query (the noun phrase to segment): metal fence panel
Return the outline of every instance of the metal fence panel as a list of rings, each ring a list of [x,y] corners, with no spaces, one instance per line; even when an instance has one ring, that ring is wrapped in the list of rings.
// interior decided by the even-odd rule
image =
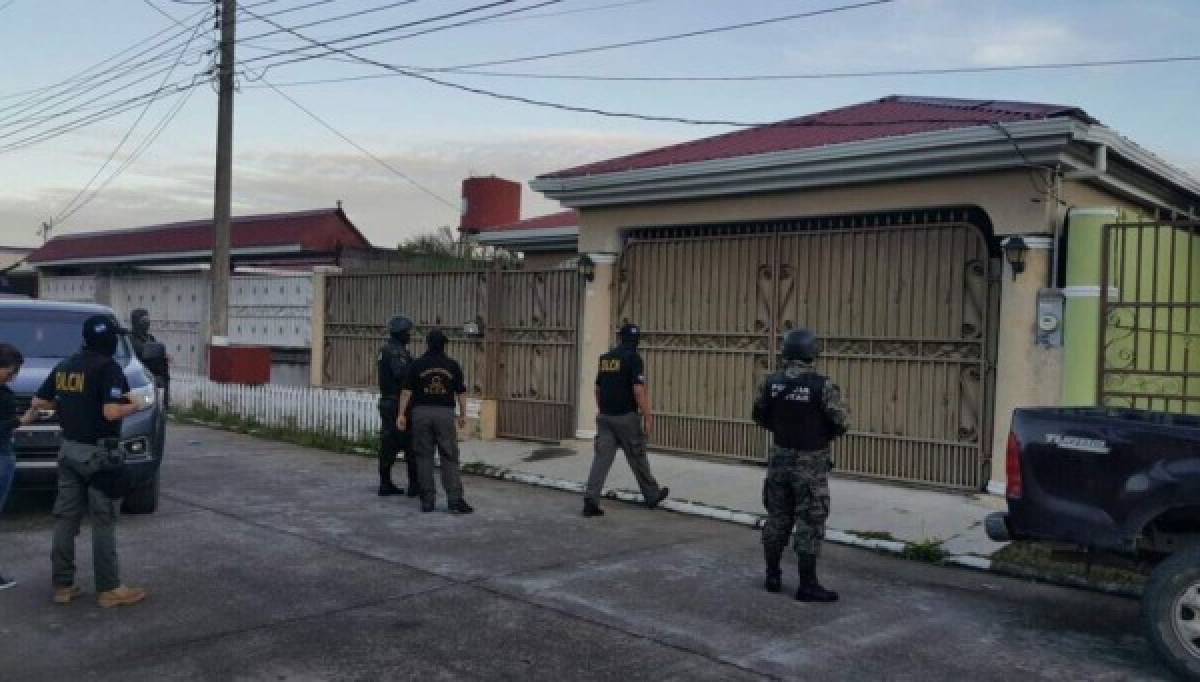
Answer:
[[[958,213],[947,211],[872,218],[744,224],[635,232],[621,260],[615,304],[619,321],[635,321],[643,327],[643,349],[657,422],[651,445],[663,449],[762,461],[769,441],[749,416],[756,385],[776,364],[778,337],[789,328],[810,327],[824,339],[820,368],[841,385],[850,402],[854,421],[853,432],[834,447],[838,470],[864,476],[958,488],[978,488],[984,480],[990,437],[988,372],[991,352],[992,264],[983,234]]]
[[[1104,226],[1101,283],[1101,317],[1098,397],[1102,405],[1200,415],[1200,235],[1200,221],[1143,219]]]

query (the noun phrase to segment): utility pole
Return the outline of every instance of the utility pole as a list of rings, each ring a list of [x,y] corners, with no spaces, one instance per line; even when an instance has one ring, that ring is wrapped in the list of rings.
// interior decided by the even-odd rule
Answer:
[[[210,337],[227,337],[231,262],[230,256],[234,94],[236,0],[220,0],[220,19],[221,33],[218,78],[219,91],[214,201],[214,243],[211,265],[210,325],[209,329]]]

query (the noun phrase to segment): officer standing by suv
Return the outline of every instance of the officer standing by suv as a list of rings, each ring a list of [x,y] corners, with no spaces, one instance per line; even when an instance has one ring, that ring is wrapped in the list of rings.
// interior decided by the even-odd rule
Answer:
[[[637,351],[641,331],[636,324],[626,324],[619,329],[619,345],[600,357],[595,391],[599,410],[594,448],[595,452],[585,493],[583,513],[585,517],[600,516],[604,513],[598,502],[618,447],[622,449],[641,490],[646,506],[653,509],[669,496],[669,488],[660,488],[651,471],[645,445],[654,423],[645,382],[644,363]]]
[[[437,492],[433,474],[433,462],[435,446],[441,458],[441,477],[448,502],[448,511],[467,514],[475,511],[464,499],[459,467],[459,453],[456,428],[465,428],[466,405],[464,396],[466,392],[463,372],[459,364],[445,353],[448,338],[441,330],[433,329],[427,337],[427,352],[410,365],[406,387],[401,396],[397,426],[402,432],[410,428],[407,409],[412,406],[411,431],[412,447],[418,466],[422,512],[431,512],[435,508]],[[459,417],[455,417],[456,401],[459,409]]]
[[[411,440],[407,431],[401,431],[397,426],[400,395],[406,384],[412,358],[407,348],[413,324],[411,320],[401,315],[391,318],[388,328],[389,339],[379,352],[377,363],[380,396],[378,408],[381,420],[381,441],[378,466],[380,482],[378,494],[383,496],[404,494],[405,490],[394,485],[392,478],[392,470],[399,452],[404,451],[407,471],[408,493],[410,497],[418,497],[420,488],[418,481],[417,462],[411,451]]]
[[[770,593],[782,590],[781,560],[791,532],[795,526],[794,549],[798,558],[799,584],[795,600],[811,602],[832,602],[838,599],[837,593],[823,588],[817,580],[816,565],[830,507],[828,474],[832,467],[830,444],[848,430],[849,415],[838,386],[813,368],[818,352],[818,339],[810,329],[791,330],[784,336],[782,351],[784,367],[767,378],[759,390],[752,412],[755,423],[772,432],[773,438],[763,495],[768,514],[762,537],[766,567],[765,587]]]
[[[30,413],[51,408],[57,411],[63,438],[58,460],[58,488],[53,513],[56,519],[52,552],[54,603],[66,604],[80,596],[81,590],[75,584],[75,541],[84,512],[91,512],[94,576],[99,605],[105,608],[135,604],[146,597],[145,590],[123,586],[119,578],[116,542],[116,526],[120,500],[112,497],[98,486],[97,474],[110,474],[120,463],[120,454],[105,443],[119,438],[122,419],[145,407],[131,401],[125,374],[113,358],[119,341],[115,319],[105,315],[94,315],[85,320],[83,327],[84,346],[81,351],[59,363],[36,393]]]

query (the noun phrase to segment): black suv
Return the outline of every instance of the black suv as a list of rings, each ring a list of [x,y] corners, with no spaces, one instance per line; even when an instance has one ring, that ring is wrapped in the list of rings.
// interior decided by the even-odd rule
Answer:
[[[10,385],[22,410],[28,407],[34,394],[57,363],[78,351],[82,344],[83,321],[94,314],[108,315],[117,321],[112,310],[99,305],[31,300],[0,300],[0,341],[15,345],[26,359],[21,371]],[[162,391],[150,373],[135,356],[129,338],[122,334],[115,358],[123,368],[132,392],[141,400],[153,403],[153,407],[138,412],[123,420],[120,446],[138,486],[124,500],[122,510],[127,513],[153,513],[157,508],[159,493],[158,474],[164,448],[166,415],[162,405]],[[21,427],[15,434],[16,476],[14,484],[16,489],[55,489],[57,469],[57,453],[61,440],[61,431],[53,414],[44,414],[34,425]]]

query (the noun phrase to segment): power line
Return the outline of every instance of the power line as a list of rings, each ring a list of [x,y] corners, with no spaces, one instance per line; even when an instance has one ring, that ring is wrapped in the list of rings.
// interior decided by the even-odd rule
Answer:
[[[149,91],[109,106],[98,112],[74,120],[51,129],[42,131],[26,137],[0,146],[0,154],[8,153],[33,146],[117,116],[133,109],[148,99],[161,99],[199,86],[201,82],[194,77],[188,82],[178,82],[160,90]]]
[[[73,207],[87,192],[121,150],[153,106],[154,100],[148,102],[138,115],[101,165],[88,181],[64,207],[54,222],[59,223],[74,212]],[[188,49],[199,34],[201,26],[196,26],[191,37],[180,52],[172,66],[163,77],[159,87],[165,87]],[[161,9],[150,0],[143,0],[149,5],[172,21],[175,19]]]
[[[469,25],[480,23],[496,17],[504,17],[547,6],[557,4],[564,0],[544,0],[536,4],[502,11],[494,14],[471,18],[452,23],[445,24],[379,40],[348,46],[348,49],[360,49],[393,42]],[[332,53],[328,53],[300,57],[285,61],[268,64],[253,79],[264,77],[270,69],[280,66],[322,58],[326,58]],[[268,59],[276,55],[265,55],[254,59]],[[310,46],[299,49],[304,50],[313,48]],[[246,60],[240,63],[245,64]]]
[[[637,40],[560,51],[513,58],[479,62],[441,69],[429,69],[429,71],[441,71],[482,67],[543,60],[565,56],[584,54],[658,43],[725,32],[814,17],[891,3],[896,0],[866,0],[861,2],[805,12],[786,15],[753,21]]]
[[[459,206],[425,186],[359,144],[299,102],[264,79],[263,83],[322,126],[387,170],[400,177],[418,189],[456,212],[459,211]]]
[[[140,56],[172,41],[179,37],[187,34],[192,28],[188,27],[178,30],[168,27],[157,32],[62,80],[49,85],[37,88],[0,95],[0,100],[11,99],[28,95],[34,95],[52,90],[85,78],[92,72],[110,62],[144,45],[153,41],[161,35],[175,31],[172,35],[118,64],[111,68],[117,68]],[[201,10],[188,16],[185,21],[190,21],[206,13],[206,10]]]
[[[648,3],[658,1],[656,0],[626,0],[622,2],[615,2],[607,4],[588,7],[557,11],[558,12],[549,12],[510,18],[500,18],[487,22],[480,23],[493,23],[522,21],[591,12]]]
[[[1120,66],[1136,66],[1200,61],[1200,55],[1172,56],[1069,62],[973,67],[940,67],[916,69],[788,74],[772,74],[713,76],[613,76],[582,74],[554,74],[462,69],[446,70],[453,74],[517,79],[619,82],[739,82],[836,79],[905,76],[924,76],[1023,71],[1028,70],[1063,70],[1081,68],[1100,68]],[[403,73],[373,73],[352,76],[305,80],[276,83],[279,87],[289,87],[402,77]],[[425,73],[426,67],[402,66],[400,68]],[[357,60],[331,58],[337,61],[357,64]]]
[[[421,0],[399,0],[383,5],[369,8],[331,17],[315,20],[305,24],[296,25],[292,27],[297,30],[320,25],[342,21],[384,11],[418,2]],[[279,34],[283,32],[280,28],[241,38],[238,42],[248,41]]]
[[[125,172],[144,152],[148,150],[165,130],[174,120],[195,92],[195,87],[183,93],[177,102],[115,171],[83,201],[55,221],[55,225],[61,225],[89,204],[117,178]]]
[[[334,49],[330,45],[358,40],[388,33],[393,33],[410,27],[465,15],[504,5],[512,4],[518,0],[495,0],[491,2],[440,15],[402,23],[327,41],[327,49]],[[306,51],[313,48],[310,46],[304,46],[286,50],[270,55],[257,56],[242,62],[248,63]],[[293,29],[282,26],[267,18],[244,9],[247,14],[291,34]],[[352,46],[356,49],[365,45]],[[307,60],[302,58],[294,61],[303,61]],[[553,0],[558,3],[563,0]]]
[[[896,0],[867,0],[857,3],[735,24],[655,37],[526,56],[481,62],[451,67],[395,67],[405,72],[440,73],[452,73],[467,69],[489,66],[544,60],[558,57],[607,51],[629,47],[646,45],[796,20],[890,3]],[[337,52],[331,45],[348,41],[351,37],[321,43],[331,51],[268,64],[263,72],[278,67],[313,59],[326,57]],[[248,63],[311,49],[311,46],[288,50],[272,55],[260,55],[242,63]],[[392,41],[388,39],[365,44],[349,45],[346,49],[359,49]],[[398,40],[409,36],[401,36],[393,39]]]
[[[696,119],[684,117],[649,115],[630,112],[622,112],[553,102],[466,86],[370,59],[323,41],[316,40],[272,21],[266,21],[309,43],[346,56],[356,61],[445,87],[498,99],[558,110],[591,114],[609,117],[698,125],[720,125],[740,127],[755,127],[772,124],[765,123],[712,119]],[[862,124],[824,123],[810,119],[773,124],[778,126],[841,127]],[[893,0],[877,0],[876,2],[847,5],[840,9],[848,9],[887,2]],[[930,119],[923,119],[912,122],[927,123],[946,122]],[[894,125],[905,122],[890,121],[878,125]],[[839,11],[839,7],[821,12]]]
[[[7,125],[30,120],[36,115],[68,104],[111,83],[123,81],[153,66],[181,48],[179,43],[174,39],[202,26],[207,19],[203,19],[194,25],[159,42],[154,45],[103,70],[93,73],[94,66],[50,88],[52,92],[40,97],[34,96],[15,103],[0,107],[0,112],[9,112],[0,116],[0,123]],[[150,79],[165,71],[168,67],[161,67],[100,97],[106,96]],[[155,52],[150,56],[135,63],[130,62],[150,52]],[[159,49],[163,45],[168,43],[167,47]],[[98,97],[89,101],[94,102]]]

